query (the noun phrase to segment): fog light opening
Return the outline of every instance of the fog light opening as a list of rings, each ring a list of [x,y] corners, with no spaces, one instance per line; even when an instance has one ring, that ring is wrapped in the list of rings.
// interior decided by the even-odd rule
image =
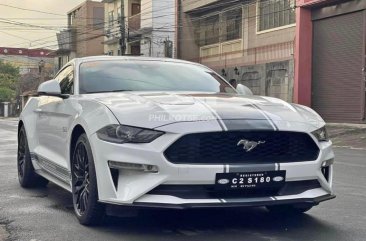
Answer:
[[[322,163],[322,167],[327,167],[333,164],[334,163],[334,159],[332,158],[333,159],[329,159],[325,161]]]
[[[118,169],[110,168],[111,175],[113,183],[115,187],[116,192],[118,189],[118,185],[119,171]]]
[[[327,160],[323,162],[321,167],[321,171],[326,180],[329,182],[330,174],[330,166],[334,163],[334,159],[330,159],[328,160]]]
[[[329,172],[330,168],[328,165],[327,167],[323,167],[322,166],[321,171],[326,180],[329,181]]]
[[[159,171],[158,166],[155,165],[143,164],[129,163],[123,162],[109,161],[108,163],[110,168],[117,169],[121,169],[138,171],[154,173],[156,173]]]

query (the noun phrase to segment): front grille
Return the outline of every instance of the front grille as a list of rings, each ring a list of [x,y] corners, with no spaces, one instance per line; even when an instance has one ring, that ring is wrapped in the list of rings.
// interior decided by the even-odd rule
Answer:
[[[316,160],[319,154],[319,148],[310,136],[306,133],[277,131],[233,131],[229,132],[196,133],[183,136],[171,145],[164,153],[168,161],[178,164],[245,164],[250,163],[254,164],[269,163],[299,162]],[[259,142],[259,141],[266,142],[260,144],[255,148],[248,152],[243,149],[243,145],[237,145],[239,141],[244,139]]]
[[[147,194],[160,195],[166,195],[173,196],[185,199],[199,199],[222,198],[245,198],[262,197],[275,196],[296,195],[305,192],[305,191],[321,187],[319,182],[316,180],[307,180],[303,181],[296,181],[286,182],[283,187],[278,188],[264,189],[243,190],[221,191],[215,189],[215,185],[160,185],[152,190]]]

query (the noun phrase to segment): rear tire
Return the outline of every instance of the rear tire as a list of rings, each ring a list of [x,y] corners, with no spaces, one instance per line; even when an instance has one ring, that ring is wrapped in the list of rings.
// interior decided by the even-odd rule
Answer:
[[[20,184],[23,188],[27,188],[44,187],[48,184],[48,180],[42,177],[35,173],[30,154],[27,139],[26,132],[24,126],[22,126],[19,131],[18,136],[18,144],[17,159],[18,179]]]
[[[90,145],[85,133],[80,135],[75,145],[72,157],[71,165],[72,177],[72,190],[74,211],[79,221],[82,225],[90,226],[100,224],[105,214],[105,209],[104,205],[98,202],[98,195],[97,182],[94,161]]]
[[[298,215],[300,215],[310,210],[313,206],[314,205],[308,204],[297,204],[289,205],[291,204],[287,204],[285,205],[280,205],[266,206],[266,208],[269,212],[279,214]]]

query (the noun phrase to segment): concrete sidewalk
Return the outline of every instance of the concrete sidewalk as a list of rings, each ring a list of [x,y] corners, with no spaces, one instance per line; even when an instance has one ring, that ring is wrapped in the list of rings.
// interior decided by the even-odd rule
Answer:
[[[0,117],[0,120],[11,121],[17,121],[20,119],[17,117]]]
[[[328,123],[327,128],[330,138],[333,142],[334,146],[338,147],[342,147],[356,149],[365,149],[366,151],[366,124],[357,124],[337,123]]]
[[[9,237],[9,233],[7,232],[6,227],[5,225],[1,225],[0,223],[0,241],[6,241]]]

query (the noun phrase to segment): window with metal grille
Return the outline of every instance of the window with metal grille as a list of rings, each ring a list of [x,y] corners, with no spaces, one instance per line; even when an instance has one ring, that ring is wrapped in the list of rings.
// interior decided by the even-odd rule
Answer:
[[[213,44],[219,42],[219,15],[218,15],[207,18],[206,20],[203,24],[204,33],[204,37],[203,40],[205,45]]]
[[[218,14],[216,15],[210,16],[202,19],[194,20],[195,32],[195,36],[197,41],[200,46],[213,44],[218,43],[219,43],[220,39],[220,26],[219,28],[220,23],[219,22],[220,18]]]
[[[258,31],[262,31],[279,27],[289,25],[295,23],[295,9],[294,0],[260,0],[258,8]]]
[[[238,8],[240,9],[236,9],[224,12],[222,16],[223,20],[221,26],[223,35],[222,37],[222,41],[228,41],[237,39],[241,38],[242,34],[242,8]]]
[[[232,40],[242,38],[242,7],[238,5],[238,8],[231,10],[227,10],[215,15],[213,15],[198,19],[193,21],[195,32],[195,37],[199,46],[209,45]]]

